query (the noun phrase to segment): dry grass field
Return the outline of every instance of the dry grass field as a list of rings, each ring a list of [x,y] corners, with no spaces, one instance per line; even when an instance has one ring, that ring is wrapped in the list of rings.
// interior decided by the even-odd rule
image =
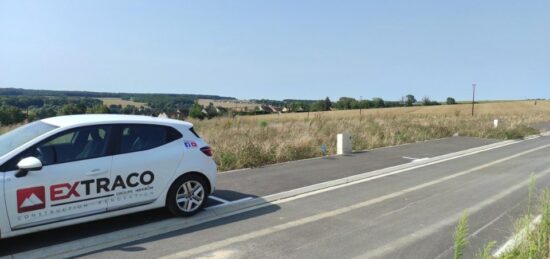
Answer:
[[[476,115],[471,117],[471,106],[466,104],[420,107],[374,109],[360,110],[301,113],[242,116],[235,118],[217,118],[201,121],[192,121],[200,135],[206,139],[213,147],[216,160],[221,170],[261,166],[268,164],[306,158],[321,156],[320,146],[325,143],[330,154],[335,154],[337,133],[346,132],[353,136],[353,150],[362,150],[408,143],[452,136],[456,133],[460,135],[487,138],[510,139],[538,133],[534,127],[538,124],[550,121],[550,101],[539,101],[536,106],[530,101],[515,101],[513,102],[488,103],[476,104]],[[493,129],[493,120],[499,118],[500,124],[497,129]]]
[[[139,108],[140,106],[147,107],[149,106],[145,103],[136,102],[128,100],[124,100],[120,98],[99,98],[102,102],[103,100],[103,104],[108,107],[111,105],[120,105],[123,107],[130,105],[132,105]]]
[[[202,99],[198,99],[198,102],[200,105],[207,106],[211,103],[216,107],[221,107],[238,111],[243,111],[247,110],[250,111],[254,111],[257,106],[258,108],[259,104],[254,103],[250,102],[236,101],[226,100],[228,101],[222,100]]]
[[[214,148],[214,157],[221,170],[261,166],[274,163],[321,156],[320,146],[326,144],[330,155],[336,152],[336,134],[346,132],[353,136],[353,150],[364,150],[452,136],[456,133],[462,136],[503,139],[519,138],[538,133],[536,126],[542,123],[550,124],[550,101],[539,101],[535,107],[533,100],[509,102],[488,103],[476,104],[476,115],[471,117],[471,106],[467,104],[417,107],[373,109],[360,110],[301,113],[278,114],[216,118],[209,120],[192,120],[197,131]],[[0,127],[1,134],[17,126]],[[493,128],[493,119],[500,119],[499,128]]]

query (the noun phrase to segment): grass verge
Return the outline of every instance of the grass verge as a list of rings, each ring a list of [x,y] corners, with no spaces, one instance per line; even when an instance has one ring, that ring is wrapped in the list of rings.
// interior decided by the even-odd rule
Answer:
[[[192,121],[197,131],[214,148],[214,157],[221,171],[252,167],[257,167],[269,164],[322,156],[321,146],[326,145],[328,155],[336,154],[336,134],[346,132],[352,135],[353,150],[365,150],[448,137],[452,136],[457,133],[462,136],[499,139],[515,139],[539,133],[535,128],[529,126],[542,121],[550,121],[550,113],[500,116],[501,120],[498,128],[493,128],[493,121],[495,116],[490,115],[470,116],[438,114],[409,114],[375,113],[363,115],[340,112],[313,113],[308,117],[300,117],[308,115],[254,116],[245,116],[234,119],[230,118],[218,118],[202,121]]]
[[[506,250],[495,258],[491,252],[496,244],[494,241],[488,243],[475,257],[481,259],[492,259],[496,258],[505,259],[546,259],[550,258],[550,189],[544,190],[538,200],[538,207],[536,211],[532,208],[532,202],[535,192],[535,184],[534,177],[531,177],[531,181],[529,187],[529,196],[527,212],[525,216],[518,220],[516,227],[516,233],[513,237],[518,239],[514,246]],[[454,259],[461,259],[464,255],[464,251],[468,243],[467,237],[468,235],[468,214],[465,212],[459,221],[455,229],[454,238]],[[533,212],[539,214],[541,219],[539,223],[535,225],[532,223],[535,218]]]

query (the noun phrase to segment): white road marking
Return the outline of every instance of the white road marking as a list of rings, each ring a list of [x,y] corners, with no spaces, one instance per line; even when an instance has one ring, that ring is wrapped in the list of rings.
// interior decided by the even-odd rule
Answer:
[[[436,164],[516,144],[522,142],[515,140],[506,141],[443,155],[432,158],[433,161],[413,166],[405,164],[386,168],[340,179],[330,181],[249,200],[248,202],[242,202],[238,203],[233,206],[226,206],[213,210],[208,210],[194,217],[185,219],[173,218],[136,227],[116,231],[111,233],[98,235],[48,247],[33,250],[15,254],[10,257],[15,258],[20,258],[39,257],[48,258],[71,257],[135,241],[194,226],[208,222],[262,208],[310,196],[315,194],[356,184]]]
[[[230,202],[230,201],[214,196],[215,195],[210,195],[209,198],[222,203],[225,204]]]
[[[413,163],[422,161],[430,159],[426,157],[427,158],[419,158],[405,157],[405,156],[402,158],[412,160],[411,162]]]
[[[395,175],[421,168],[432,165],[472,155],[497,148],[499,147],[492,147],[490,148],[481,150],[435,161],[392,171],[385,173],[377,174],[370,176],[365,175],[373,172],[369,172],[362,174],[340,179],[313,185],[276,194],[266,196],[262,198],[271,203],[266,205],[277,204],[283,203],[303,198],[337,189],[378,179],[393,175]],[[499,161],[512,159],[533,152],[550,147],[550,144],[537,148],[525,151],[521,153],[492,162],[490,165],[499,163]],[[300,192],[301,189],[313,189],[309,191],[304,191]],[[316,186],[324,185],[327,187],[321,188]],[[505,145],[510,145],[519,142],[513,142]],[[392,168],[381,169],[383,170],[394,169]],[[289,195],[292,193],[299,193],[295,195]],[[285,197],[277,199],[278,196]],[[339,184],[335,183],[339,181]]]
[[[245,201],[253,199],[253,197],[247,197],[238,200],[232,201],[228,201],[225,203],[220,204],[213,206],[211,206],[204,209],[206,210],[210,210],[222,207],[227,206],[231,204],[239,203]]]
[[[356,204],[331,211],[317,214],[296,220],[233,237],[169,255],[159,258],[166,259],[190,257],[216,250],[238,243],[254,239],[310,223],[333,217],[382,202],[393,198],[431,186],[462,176],[487,168],[492,166],[545,148],[550,147],[550,144],[529,150],[507,157],[464,171],[435,180],[396,192],[382,196]],[[473,210],[479,210],[483,207],[486,206],[518,189],[530,181],[527,180],[503,192],[484,201],[473,208]],[[380,255],[390,251],[390,245],[406,243],[418,238],[417,234],[397,240],[386,246],[371,252]],[[457,220],[460,214],[454,216],[446,220],[421,231],[423,235],[429,235],[442,226],[447,225]],[[549,170],[534,176],[537,177],[549,173]],[[333,188],[322,189],[322,192],[325,192]],[[341,185],[335,187],[341,187]]]
[[[463,212],[455,214],[440,221],[435,224],[426,227],[419,231],[410,234],[394,241],[379,248],[370,251],[363,255],[355,257],[358,258],[379,258],[384,257],[389,253],[397,249],[411,244],[415,241],[417,241],[427,237],[433,234],[442,228],[455,224],[463,214]],[[528,185],[531,179],[528,179],[507,189],[467,209],[467,210],[470,215],[475,213],[490,205],[495,202]],[[550,169],[536,175],[535,177],[538,178],[550,173]]]
[[[513,210],[522,205],[522,202],[518,202],[517,204],[507,209],[492,220],[484,225],[480,228],[468,236],[468,240],[471,240],[471,238],[476,236],[484,230],[486,229],[505,216]],[[449,258],[448,253],[449,253],[454,250],[454,246],[450,246],[447,250],[444,251],[436,257],[434,258],[436,259],[445,258]]]
[[[237,203],[253,199],[253,197],[247,197],[234,201],[230,202],[232,203]]]
[[[217,251],[213,253],[202,257],[198,257],[197,259],[220,259],[235,258],[237,253],[237,251],[231,250],[220,250],[222,251]]]
[[[538,215],[528,226],[521,230],[518,234],[514,236],[510,239],[493,254],[493,257],[498,258],[499,258],[505,253],[517,247],[522,240],[525,240],[526,236],[530,232],[540,223],[542,219],[542,215]]]

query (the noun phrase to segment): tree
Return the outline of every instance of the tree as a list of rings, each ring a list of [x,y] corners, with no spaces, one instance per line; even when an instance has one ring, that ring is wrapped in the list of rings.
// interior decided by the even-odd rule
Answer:
[[[82,114],[86,113],[86,107],[78,104],[70,103],[68,104],[66,104],[61,107],[58,112],[58,115],[67,115],[78,114]]]
[[[324,111],[325,109],[325,101],[321,100],[320,100],[316,102],[311,104],[309,110],[307,111]]]
[[[415,95],[408,94],[407,96],[406,94],[405,105],[408,106],[413,106],[413,104],[417,102],[417,101],[414,96]]]
[[[438,105],[440,104],[436,101],[433,101],[429,98],[431,97],[426,96],[422,98],[422,104],[425,106]]]
[[[41,108],[36,109],[35,111],[35,115],[38,119],[42,119],[56,116],[57,114],[57,107],[53,106],[46,105]]]
[[[120,114],[122,111],[122,107],[121,105],[112,104],[107,108],[111,111],[109,112],[115,114]]]
[[[91,114],[106,114],[110,113],[110,110],[105,105],[101,104],[97,104],[89,108],[87,108],[86,113]]]
[[[381,108],[385,107],[385,104],[383,99],[377,97],[372,99],[372,107],[377,108]]]
[[[448,105],[452,105],[456,104],[456,102],[454,98],[450,97],[448,97],[446,102]]]
[[[203,106],[198,104],[196,101],[191,108],[189,114],[189,115],[191,118],[202,119],[200,120],[204,119],[204,115],[202,111],[203,110]]]
[[[214,117],[218,115],[218,112],[216,108],[212,102],[210,102],[208,106],[205,109],[206,112],[209,119]]]
[[[331,109],[332,105],[332,103],[330,99],[328,98],[330,97],[326,97],[324,101],[324,111],[329,111]]]
[[[342,97],[335,103],[335,107],[339,109],[345,110],[354,108],[354,109],[358,108],[358,104],[357,101],[353,98],[346,97]]]
[[[25,116],[19,108],[8,106],[2,106],[4,107],[0,107],[0,124],[3,125],[9,125],[23,122],[25,120]]]
[[[304,104],[300,102],[292,102],[289,104],[289,108],[291,112],[300,112],[304,111]]]
[[[127,114],[137,114],[139,112],[138,108],[133,105],[127,105],[123,108],[122,109],[122,113]]]

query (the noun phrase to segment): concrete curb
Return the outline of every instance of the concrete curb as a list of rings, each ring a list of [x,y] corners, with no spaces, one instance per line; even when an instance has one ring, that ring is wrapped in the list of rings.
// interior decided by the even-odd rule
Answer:
[[[338,179],[266,196],[229,204],[225,206],[210,209],[206,209],[198,215],[191,218],[173,218],[145,225],[81,239],[70,242],[11,255],[6,258],[55,258],[75,256],[112,247],[180,230],[197,225],[268,206],[273,202],[324,189],[350,183],[359,183],[366,180],[383,177],[387,175],[400,173],[426,166],[483,152],[521,142],[517,140],[510,140],[452,153],[416,162],[409,163]]]
[[[550,136],[550,131],[545,131],[547,132],[540,132],[539,134],[529,135],[531,136],[526,136],[522,139],[526,140],[535,139],[541,137]]]
[[[539,225],[542,219],[542,215],[538,215],[529,225],[524,228],[518,233],[510,238],[507,242],[496,251],[492,256],[498,258],[502,257],[505,253],[511,251],[519,245],[525,238],[527,234],[535,229],[535,227]]]

